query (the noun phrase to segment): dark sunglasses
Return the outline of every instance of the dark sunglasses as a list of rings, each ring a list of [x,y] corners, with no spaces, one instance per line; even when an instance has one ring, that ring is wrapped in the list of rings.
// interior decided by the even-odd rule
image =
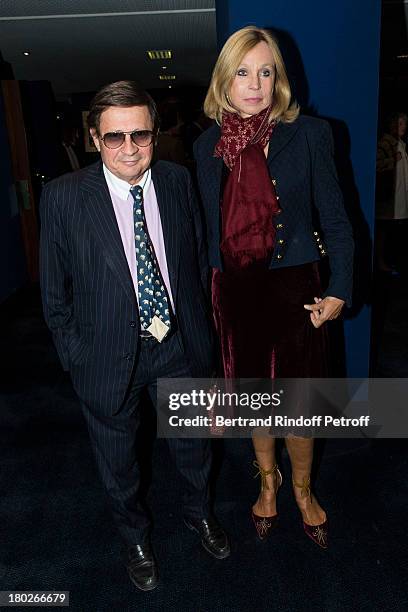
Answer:
[[[133,143],[138,146],[143,147],[149,146],[154,140],[156,136],[155,132],[148,130],[137,130],[130,132],[108,132],[103,136],[99,137],[104,143],[105,147],[112,149],[119,148],[125,142],[125,138],[126,134],[129,134]]]

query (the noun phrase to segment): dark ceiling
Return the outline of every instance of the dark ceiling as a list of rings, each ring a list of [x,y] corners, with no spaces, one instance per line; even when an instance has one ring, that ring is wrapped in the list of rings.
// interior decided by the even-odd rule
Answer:
[[[382,7],[381,40],[380,85],[380,116],[384,116],[391,111],[402,110],[408,111],[408,38],[407,34],[408,14],[408,0],[383,0]]]
[[[0,49],[4,59],[11,63],[16,78],[20,80],[49,80],[58,99],[62,100],[77,92],[94,91],[107,82],[127,78],[138,80],[145,88],[152,89],[190,85],[206,87],[216,58],[216,33],[215,0],[86,0],[1,0],[0,5]],[[407,36],[408,0],[382,0],[380,100],[384,106],[396,105],[406,109],[408,93],[408,41]],[[168,49],[173,49],[173,59],[169,61],[149,60],[146,51],[150,49]],[[160,81],[159,74],[175,74],[175,81]],[[30,52],[29,56],[22,55],[25,50]]]
[[[207,86],[216,56],[216,37],[215,0],[174,0],[170,1],[124,0],[40,0],[2,0],[0,4],[0,50],[4,59],[11,64],[15,77],[19,80],[49,80],[56,96],[61,101],[76,92],[93,91],[108,82],[123,79],[135,79],[148,89],[182,85]],[[173,60],[150,60],[145,52],[150,49],[172,49]],[[176,75],[175,81],[160,81],[159,74]],[[30,52],[29,56],[22,55],[26,50]]]

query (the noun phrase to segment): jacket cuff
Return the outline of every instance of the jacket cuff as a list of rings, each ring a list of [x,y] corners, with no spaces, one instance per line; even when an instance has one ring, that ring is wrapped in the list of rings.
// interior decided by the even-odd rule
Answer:
[[[342,300],[345,301],[345,306],[349,309],[352,305],[352,296],[348,294],[347,294],[343,291],[338,290],[329,286],[327,290],[323,292],[323,298],[328,297],[328,296],[337,298]]]

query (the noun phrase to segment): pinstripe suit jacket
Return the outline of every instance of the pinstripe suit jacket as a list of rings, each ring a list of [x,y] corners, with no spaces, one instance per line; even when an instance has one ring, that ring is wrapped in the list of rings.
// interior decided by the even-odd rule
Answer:
[[[102,168],[103,163],[99,162],[80,171],[65,175],[47,184],[43,191],[40,206],[42,225],[40,248],[40,275],[45,319],[51,331],[63,368],[70,371],[75,390],[82,401],[92,410],[112,415],[119,409],[124,399],[137,356],[139,326],[137,301],[112,203]],[[152,176],[161,216],[170,281],[178,325],[193,376],[209,376],[211,372],[213,341],[206,300],[208,266],[199,210],[188,171],[183,167],[161,161],[152,166]]]

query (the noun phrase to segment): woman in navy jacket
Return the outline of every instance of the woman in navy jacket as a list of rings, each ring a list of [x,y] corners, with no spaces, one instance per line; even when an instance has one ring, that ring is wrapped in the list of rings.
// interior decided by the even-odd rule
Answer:
[[[196,141],[195,152],[199,185],[206,218],[209,261],[212,268],[212,297],[214,318],[220,342],[225,378],[305,378],[326,376],[328,363],[325,321],[338,318],[345,303],[351,305],[353,242],[351,229],[344,208],[333,159],[333,148],[330,127],[325,121],[299,115],[299,106],[291,100],[291,93],[282,57],[276,42],[269,32],[251,25],[234,33],[226,42],[216,63],[204,107],[206,114],[217,122]],[[313,438],[288,436],[286,444],[291,463],[293,491],[302,516],[305,533],[318,545],[327,548],[327,515],[311,492],[310,479],[313,456]],[[261,492],[252,509],[252,517],[259,537],[264,540],[276,524],[276,493],[283,480],[275,459],[275,441],[273,437],[253,435],[257,471],[261,478]],[[327,289],[322,293],[317,262],[324,255],[329,257],[330,279]],[[313,223],[316,213],[324,236],[324,244]]]

